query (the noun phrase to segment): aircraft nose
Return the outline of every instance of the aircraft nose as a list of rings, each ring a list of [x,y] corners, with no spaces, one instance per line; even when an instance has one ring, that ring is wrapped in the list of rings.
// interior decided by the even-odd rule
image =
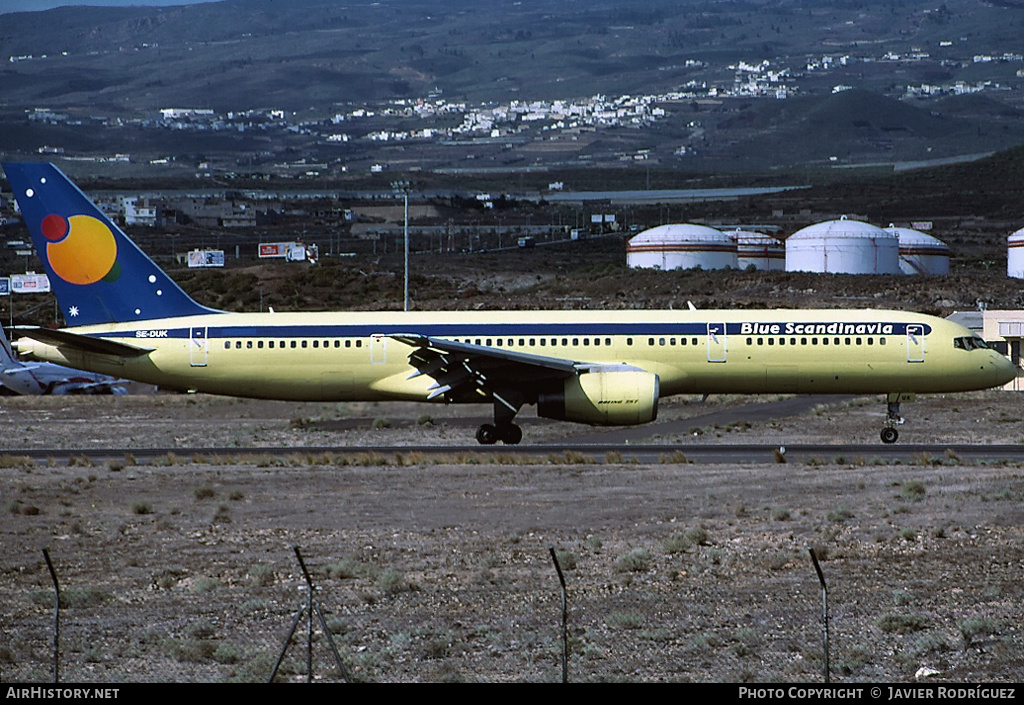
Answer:
[[[990,371],[990,377],[993,379],[992,386],[1001,386],[1007,384],[1017,377],[1018,370],[1015,364],[1001,354],[995,351],[990,351],[991,363],[986,366],[986,371]]]

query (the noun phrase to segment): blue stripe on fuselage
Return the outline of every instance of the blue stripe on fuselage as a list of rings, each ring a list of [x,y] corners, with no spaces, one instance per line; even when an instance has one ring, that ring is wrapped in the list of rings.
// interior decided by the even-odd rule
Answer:
[[[385,325],[349,324],[333,325],[323,324],[236,326],[207,326],[207,339],[334,338],[362,338],[380,335],[418,334],[427,336],[451,338],[547,337],[624,336],[703,336],[722,323],[712,321],[684,323],[516,323],[391,324]],[[931,331],[931,325],[905,322],[780,321],[751,323],[745,322],[727,324],[726,335],[906,335],[908,325],[919,326],[927,336]],[[114,333],[89,334],[94,337],[134,338],[138,340],[187,339],[191,337],[191,328],[161,328],[136,329]]]

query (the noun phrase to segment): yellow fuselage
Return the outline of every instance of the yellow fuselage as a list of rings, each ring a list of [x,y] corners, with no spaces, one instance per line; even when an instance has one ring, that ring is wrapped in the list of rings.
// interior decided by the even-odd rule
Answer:
[[[989,349],[962,349],[954,341],[972,335],[966,328],[939,318],[907,312],[860,310],[755,310],[659,311],[594,311],[262,313],[224,313],[66,329],[153,350],[147,354],[127,359],[22,339],[18,348],[42,360],[170,388],[236,396],[291,400],[426,400],[432,381],[428,375],[415,376],[407,358],[414,348],[388,336],[404,334],[426,335],[484,347],[589,363],[624,363],[659,375],[661,397],[684,393],[918,393],[963,391],[1003,385],[1016,371],[1004,357]]]

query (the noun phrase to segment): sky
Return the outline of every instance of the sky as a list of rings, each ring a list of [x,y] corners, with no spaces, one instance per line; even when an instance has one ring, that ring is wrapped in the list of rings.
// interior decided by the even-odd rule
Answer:
[[[61,6],[78,5],[113,6],[147,5],[152,6],[163,6],[193,4],[206,0],[0,0],[0,14],[14,12],[46,10]]]

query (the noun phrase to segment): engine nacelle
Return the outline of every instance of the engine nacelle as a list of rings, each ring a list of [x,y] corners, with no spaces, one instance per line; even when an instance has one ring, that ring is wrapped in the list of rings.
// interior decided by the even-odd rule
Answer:
[[[592,369],[582,374],[565,379],[561,389],[544,392],[538,395],[537,412],[540,417],[597,425],[634,425],[650,422],[656,418],[659,395],[659,379],[657,375],[634,367],[610,365]]]

